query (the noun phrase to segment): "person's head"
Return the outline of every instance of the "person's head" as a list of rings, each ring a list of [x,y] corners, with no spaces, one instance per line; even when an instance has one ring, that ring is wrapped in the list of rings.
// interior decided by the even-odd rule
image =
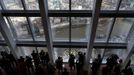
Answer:
[[[30,56],[26,56],[26,59],[30,58],[28,57]]]
[[[119,63],[122,63],[124,61],[121,59],[120,58]]]
[[[44,52],[42,49],[41,52]]]
[[[4,52],[2,50],[1,55],[2,56],[4,56]]]
[[[59,59],[61,59],[60,55],[58,58]]]
[[[35,51],[34,49],[32,53],[35,53]]]
[[[101,55],[99,53],[97,57],[100,58],[101,58]]]
[[[85,51],[84,54],[85,55],[86,55]]]
[[[22,57],[24,56],[20,56],[20,59],[24,58]]]

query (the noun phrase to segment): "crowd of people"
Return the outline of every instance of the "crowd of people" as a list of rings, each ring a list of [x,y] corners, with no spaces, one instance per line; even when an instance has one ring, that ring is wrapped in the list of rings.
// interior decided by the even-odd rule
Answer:
[[[55,75],[56,70],[57,71],[59,75],[69,75],[69,73],[68,69],[64,66],[63,59],[63,58],[59,56],[55,61],[55,64],[50,61],[49,55],[46,51],[45,53],[42,49],[42,51],[38,53],[38,52],[33,51],[30,56],[26,56],[25,58],[22,56],[18,59],[15,58],[12,53],[3,52],[2,50],[1,54],[2,58],[0,60],[0,75],[33,75],[33,73],[37,75],[45,75],[44,72],[45,70],[48,74],[49,75]],[[102,71],[100,68],[101,67],[102,59],[101,55],[99,53],[98,55],[93,61],[91,65],[91,67],[92,75],[97,75],[98,71],[100,71],[101,70],[102,75],[133,75],[132,68],[130,66],[131,61],[130,60],[124,69],[122,69],[122,64],[123,60],[121,59],[115,54],[110,55],[106,60],[106,65],[102,67]],[[85,57],[86,53],[80,52],[78,52],[78,57],[72,54],[69,55],[68,64],[70,71],[76,71],[76,74],[78,75],[82,75],[83,73],[81,72],[84,72],[83,69],[85,61]]]
[[[133,75],[133,72],[131,67],[130,66],[131,60],[129,60],[129,61],[124,69],[123,68],[123,60],[122,59],[118,59],[120,58],[115,54],[113,54],[109,56],[106,60],[106,64],[103,68],[102,66],[102,75]],[[92,68],[91,66],[92,71],[92,75],[97,75],[98,70],[100,70],[100,66],[101,66],[102,59],[100,54],[98,54],[97,58],[95,58],[92,64]]]

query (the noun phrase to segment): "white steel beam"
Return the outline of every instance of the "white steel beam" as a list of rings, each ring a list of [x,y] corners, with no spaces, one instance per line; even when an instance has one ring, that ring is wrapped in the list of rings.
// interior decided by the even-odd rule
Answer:
[[[40,12],[42,20],[42,22],[44,30],[46,41],[49,55],[51,62],[54,63],[53,54],[54,54],[53,47],[52,37],[52,33],[51,29],[50,22],[48,15],[48,1],[46,0],[38,0],[39,4]]]

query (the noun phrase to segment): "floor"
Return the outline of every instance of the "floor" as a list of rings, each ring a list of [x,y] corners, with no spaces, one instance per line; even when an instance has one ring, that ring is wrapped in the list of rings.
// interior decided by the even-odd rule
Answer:
[[[65,64],[65,66],[68,70],[69,71],[69,75],[76,75],[76,70],[70,70],[68,64]],[[41,66],[44,68],[44,75],[49,75],[47,72],[46,67],[45,66]],[[104,65],[102,65],[100,69],[100,70],[99,70],[97,75],[101,75],[101,71],[102,67],[104,67]],[[92,75],[91,68],[89,68],[88,73],[88,75]],[[60,75],[62,74],[57,72],[59,71],[57,71],[56,70],[55,75]],[[30,75],[36,75],[35,72],[31,72],[33,73]],[[80,75],[85,75],[82,71]],[[3,70],[4,74],[4,75],[8,75],[4,72]],[[18,73],[17,75],[19,75]]]

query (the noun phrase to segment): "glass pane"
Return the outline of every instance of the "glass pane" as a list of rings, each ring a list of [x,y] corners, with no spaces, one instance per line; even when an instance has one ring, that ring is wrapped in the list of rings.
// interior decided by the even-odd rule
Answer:
[[[39,10],[39,7],[38,0],[25,0],[27,8],[30,10]]]
[[[69,50],[71,50],[70,53],[74,54],[77,60],[78,56],[78,52],[86,53],[87,51],[87,49],[85,48],[70,48],[72,49],[66,48],[54,48],[54,55],[55,61],[60,55],[63,59],[63,62],[68,62],[69,56]]]
[[[109,34],[108,34],[111,27],[112,19],[113,18],[99,18],[99,20],[96,33],[95,42],[106,42],[107,38]]]
[[[120,10],[134,10],[134,0],[122,0],[121,7],[120,5]]]
[[[55,41],[59,40],[57,41],[69,41],[69,21],[67,17],[51,17],[50,20],[52,32],[53,40]]]
[[[69,8],[69,0],[48,0],[48,9],[51,10],[68,10]]]
[[[17,37],[20,41],[21,39],[30,40],[28,41],[32,40],[32,38],[30,32],[30,30],[29,32],[27,28],[28,24],[25,17],[10,17],[11,20],[15,29],[17,34]]]
[[[31,22],[32,24],[32,28],[35,38],[36,41],[40,41],[45,40],[45,36],[44,31],[42,24],[41,19],[40,17],[30,17]]]
[[[19,56],[25,56],[23,57],[27,56],[31,56],[31,54],[34,50],[36,53],[36,48],[34,47],[18,47],[19,51],[18,52]],[[46,53],[48,51],[46,47],[37,47],[38,52],[39,54],[41,50],[45,51]]]
[[[118,0],[102,0],[101,10],[115,10],[117,6]]]
[[[133,71],[134,74],[134,53],[131,58],[131,67]]]
[[[4,40],[4,38],[2,34],[1,33],[0,31],[0,40]]]
[[[2,10],[2,9],[0,5],[0,10]]]
[[[127,54],[127,50],[125,49],[106,49],[104,54],[103,63],[106,63],[106,59],[112,54],[117,54],[119,58],[119,59],[123,59],[124,61],[124,59],[127,55],[125,54]]]
[[[18,55],[21,56],[25,56],[23,57],[27,56],[31,56],[32,51],[34,50],[36,53],[35,49],[36,51],[35,47],[18,47]]]
[[[90,61],[92,64],[92,62],[96,57],[97,59],[98,54],[102,55],[101,56],[102,58],[104,51],[104,49],[97,48],[99,49],[95,48],[97,49],[93,48],[91,57]]]
[[[54,59],[56,60],[59,56],[63,58],[63,62],[68,62],[69,56],[69,48],[54,48]]]
[[[87,29],[88,31],[90,24],[90,18],[86,18],[74,17],[75,18],[71,18],[72,25],[71,26],[71,41],[87,41],[88,33]]]
[[[115,24],[110,38],[110,42],[118,42],[116,43],[121,42],[126,42],[127,37],[130,30],[134,22],[134,19],[132,18],[117,18]]]
[[[93,8],[93,6],[94,0],[71,0],[71,6],[72,10],[92,10]]]
[[[3,51],[4,51],[8,53],[10,53],[10,50],[8,46],[0,46],[0,52]]]
[[[6,7],[6,9],[11,10],[23,10],[23,9],[22,5],[21,0],[3,0],[4,3]]]
[[[39,54],[41,51],[42,49],[44,52],[48,52],[48,49],[45,47],[37,47]]]
[[[79,52],[86,53],[87,52],[87,48],[71,48],[71,52],[69,52],[75,55],[73,56],[76,56],[77,59],[78,53]]]

